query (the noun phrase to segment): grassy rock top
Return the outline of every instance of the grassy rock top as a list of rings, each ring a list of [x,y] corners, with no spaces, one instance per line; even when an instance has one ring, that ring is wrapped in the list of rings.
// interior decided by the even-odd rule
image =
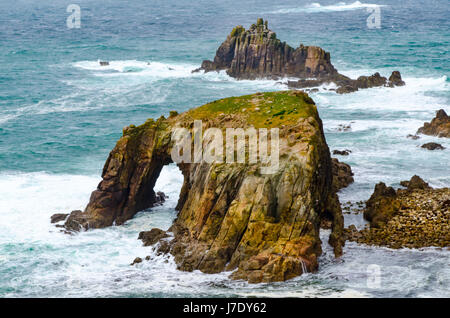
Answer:
[[[317,110],[313,100],[305,93],[299,91],[285,91],[281,92],[275,92],[259,93],[236,97],[231,97],[214,101],[197,108],[188,111],[186,115],[198,120],[207,120],[213,117],[233,114],[245,119],[248,125],[252,125],[256,128],[264,128],[279,127],[282,125],[290,125],[296,123],[299,119],[317,115]]]

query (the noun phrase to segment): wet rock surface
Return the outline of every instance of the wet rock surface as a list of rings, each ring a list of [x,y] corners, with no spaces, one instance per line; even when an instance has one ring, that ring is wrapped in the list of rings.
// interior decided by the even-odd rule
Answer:
[[[151,229],[153,230],[148,231],[144,231],[139,233],[138,239],[142,240],[144,244],[144,246],[150,246],[155,244],[162,239],[168,237],[165,230],[164,232],[163,230],[156,228]]]
[[[166,238],[167,232],[156,229],[141,233],[140,237],[146,245],[158,244],[158,253],[169,253],[173,255],[178,269],[187,271],[198,270],[207,273],[236,270],[231,278],[246,280],[253,283],[285,280],[317,269],[321,246],[319,232],[322,221],[326,220],[332,230],[328,241],[334,248],[336,256],[341,256],[344,241],[342,235],[343,219],[338,198],[333,187],[332,162],[316,106],[308,95],[300,91],[262,93],[219,100],[180,114],[173,114],[167,119],[162,117],[156,121],[149,119],[144,125],[127,127],[106,161],[102,175],[103,179],[92,195],[86,210],[72,212],[65,224],[66,229],[75,230],[106,227],[114,224],[119,225],[156,202],[156,195],[153,188],[163,166],[171,162],[173,146],[172,131],[174,127],[183,128],[192,133],[195,120],[201,120],[203,130],[210,127],[235,128],[279,128],[279,162],[275,170],[270,173],[262,173],[263,163],[177,163],[185,178],[177,206],[178,216],[169,230],[172,241]]]
[[[420,136],[416,135],[409,134],[408,133],[407,138],[413,139],[411,140],[416,140],[422,138]]]
[[[353,173],[351,169],[350,165],[347,164],[339,161],[338,159],[334,158],[332,158],[332,163],[333,183],[333,187],[334,191],[337,191],[348,186],[352,183],[354,182]]]
[[[424,126],[418,129],[417,134],[422,134],[434,136],[450,138],[450,118],[444,110],[440,109],[430,123],[424,123]]]
[[[351,152],[351,151],[347,149],[345,150],[333,150],[333,155],[335,155],[348,156]]]
[[[433,142],[429,142],[429,143],[424,144],[420,147],[422,148],[430,150],[443,150],[446,148],[441,145],[441,144]]]
[[[61,213],[59,214],[55,214],[51,216],[51,223],[57,223],[62,221],[66,221],[65,220],[69,214],[65,214]]]

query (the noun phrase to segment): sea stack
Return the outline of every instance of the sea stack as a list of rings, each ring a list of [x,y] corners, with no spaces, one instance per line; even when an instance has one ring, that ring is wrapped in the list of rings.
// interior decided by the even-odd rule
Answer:
[[[228,128],[261,129],[279,128],[279,166],[269,174],[261,172],[262,163],[178,163],[184,179],[177,207],[178,215],[168,232],[153,229],[140,235],[147,245],[156,244],[159,252],[172,254],[179,269],[187,271],[198,270],[207,273],[235,270],[231,277],[235,279],[243,279],[253,283],[262,282],[283,281],[307,272],[315,272],[318,267],[317,257],[321,255],[320,224],[325,220],[332,225],[329,241],[338,257],[342,254],[343,239],[342,235],[343,219],[337,195],[333,187],[332,162],[329,149],[325,140],[322,123],[313,100],[306,93],[299,91],[262,93],[219,100],[180,114],[174,113],[168,118],[149,119],[144,125],[127,127],[106,161],[98,189],[93,192],[89,203],[84,212],[74,212],[68,218],[64,226],[70,230],[105,227],[114,224],[118,225],[133,217],[136,213],[155,204],[156,196],[153,188],[163,166],[172,162],[171,154],[174,146],[172,135],[173,128],[180,127],[192,131],[195,120],[201,120],[203,129],[218,127],[224,131]]]
[[[268,22],[260,19],[247,30],[241,26],[236,26],[217,50],[214,61],[207,60],[203,61],[201,68],[205,72],[222,70],[226,70],[227,74],[235,78],[241,79],[274,78],[287,76],[301,78],[326,78],[336,75],[337,71],[330,62],[330,54],[321,48],[314,46],[305,46],[301,45],[296,50],[284,42],[280,42],[275,33],[268,28]]]

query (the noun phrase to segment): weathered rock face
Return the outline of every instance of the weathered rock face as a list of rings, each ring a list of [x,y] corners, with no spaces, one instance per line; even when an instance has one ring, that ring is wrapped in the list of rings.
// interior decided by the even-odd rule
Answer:
[[[332,165],[333,183],[333,187],[334,191],[337,191],[348,186],[352,183],[354,182],[353,173],[351,169],[350,165],[347,164],[342,162],[339,162],[339,160],[335,158],[332,158]]]
[[[349,93],[365,88],[384,86],[392,87],[405,85],[399,71],[394,71],[388,80],[377,73],[370,76],[362,76],[355,80],[338,73],[331,62],[330,53],[319,47],[301,45],[295,49],[278,39],[275,32],[268,29],[268,22],[260,19],[247,30],[241,26],[235,27],[218,49],[213,61],[204,60],[200,68],[193,72],[202,70],[206,72],[226,70],[227,74],[235,78],[244,79],[294,77],[300,80],[286,82],[290,88],[309,88],[332,82],[338,85],[337,93]]]
[[[417,133],[435,136],[441,137],[445,137],[450,138],[450,118],[442,108],[436,113],[436,117],[429,123],[424,123],[424,126],[418,129]]]
[[[336,255],[342,254],[342,235],[343,220],[337,195],[332,188],[332,165],[329,150],[324,137],[322,124],[313,101],[305,93],[298,91],[263,93],[219,100],[179,115],[173,115],[167,119],[149,120],[141,126],[127,128],[106,162],[103,172],[103,180],[93,194],[85,211],[72,214],[66,222],[67,229],[96,228],[123,223],[137,212],[150,206],[156,201],[153,187],[163,165],[170,162],[174,143],[171,133],[173,127],[183,127],[192,131],[194,120],[201,120],[203,129],[211,127],[230,128],[266,128],[279,127],[279,166],[272,174],[261,174],[262,163],[179,163],[184,179],[177,208],[179,212],[177,218],[169,231],[173,233],[173,240],[168,240],[164,231],[156,230],[141,233],[141,237],[148,245],[159,241],[159,252],[173,254],[179,269],[189,271],[198,269],[206,273],[237,269],[231,277],[255,282],[282,281],[301,274],[306,271],[313,272],[318,268],[317,258],[321,253],[321,242],[319,236],[320,223],[324,218],[332,222],[332,233],[328,242],[334,246]]]
[[[402,185],[408,188],[396,190],[381,183],[376,186],[374,193],[367,204],[364,216],[371,221],[370,227],[358,231],[354,225],[345,230],[345,235],[348,240],[371,245],[386,246],[393,248],[419,248],[429,246],[450,247],[450,189],[446,188],[438,189],[433,189],[418,176],[414,176],[410,181],[402,181]]]

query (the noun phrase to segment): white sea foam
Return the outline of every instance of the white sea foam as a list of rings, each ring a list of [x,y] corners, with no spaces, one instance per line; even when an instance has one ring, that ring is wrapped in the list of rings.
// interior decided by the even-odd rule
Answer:
[[[195,65],[185,64],[172,64],[153,61],[145,62],[146,61],[128,60],[119,60],[117,61],[110,61],[108,66],[101,66],[99,61],[81,61],[73,64],[74,67],[86,70],[93,71],[95,76],[106,77],[144,77],[148,80],[158,80],[170,78],[184,78],[194,76],[192,72],[196,67]]]
[[[287,8],[280,9],[271,13],[280,13],[284,14],[289,13],[294,13],[305,12],[309,13],[326,12],[337,12],[344,11],[357,10],[367,8],[383,7],[384,5],[375,4],[367,3],[361,3],[360,1],[356,1],[352,3],[340,2],[333,5],[322,5],[319,3],[312,3],[303,7]]]

